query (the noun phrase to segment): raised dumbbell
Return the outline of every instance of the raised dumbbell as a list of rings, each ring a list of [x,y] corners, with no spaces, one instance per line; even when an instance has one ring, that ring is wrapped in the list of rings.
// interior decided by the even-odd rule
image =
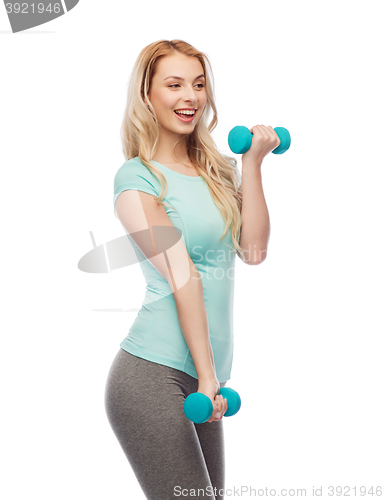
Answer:
[[[228,143],[231,150],[233,152],[236,154],[243,154],[248,151],[252,143],[252,139],[253,135],[247,127],[243,126],[236,126],[229,132],[228,139]],[[280,145],[273,150],[272,153],[277,154],[282,154],[286,152],[289,148],[291,144],[291,138],[289,133],[287,129],[283,127],[276,127],[274,129],[280,140]]]
[[[188,419],[195,423],[204,423],[212,416],[213,406],[209,397],[202,393],[197,392],[189,395],[184,402],[184,413]],[[239,394],[231,388],[222,387],[218,393],[223,396],[223,399],[227,399],[228,408],[224,415],[227,417],[234,415],[239,411],[241,404],[241,400]]]

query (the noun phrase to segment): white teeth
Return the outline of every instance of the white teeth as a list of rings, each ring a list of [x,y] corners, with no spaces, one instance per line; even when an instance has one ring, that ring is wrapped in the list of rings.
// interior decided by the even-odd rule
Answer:
[[[195,110],[176,110],[175,112],[179,114],[184,114],[193,115],[195,112]]]

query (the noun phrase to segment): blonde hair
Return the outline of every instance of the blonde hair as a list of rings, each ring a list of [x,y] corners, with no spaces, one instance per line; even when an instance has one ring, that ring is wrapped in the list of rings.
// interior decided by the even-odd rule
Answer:
[[[220,154],[210,133],[214,130],[218,122],[216,105],[214,99],[213,76],[210,63],[205,53],[199,51],[185,41],[179,40],[161,40],[150,44],[141,51],[131,72],[126,105],[121,130],[122,150],[127,161],[138,156],[143,164],[158,178],[162,189],[156,200],[164,206],[163,201],[167,191],[167,181],[162,173],[150,160],[154,155],[159,136],[159,124],[154,109],[150,103],[148,95],[152,78],[162,57],[179,53],[192,57],[196,57],[200,62],[204,71],[207,102],[202,114],[192,133],[188,135],[186,144],[189,158],[201,177],[205,180],[214,201],[219,209],[225,223],[225,228],[220,240],[221,242],[230,227],[234,247],[242,254],[242,250],[238,243],[240,236],[241,221],[242,191],[241,180],[237,167],[237,159]],[[207,125],[208,116],[212,109],[213,115],[211,122]]]

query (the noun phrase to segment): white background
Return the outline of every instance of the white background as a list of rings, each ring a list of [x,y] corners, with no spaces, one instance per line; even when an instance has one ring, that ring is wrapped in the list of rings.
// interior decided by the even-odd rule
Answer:
[[[307,488],[307,497],[312,497],[312,486],[321,487],[326,497],[330,485],[355,488],[384,486],[383,427],[383,137],[383,58],[382,1],[266,1],[146,2],[85,0],[59,20],[13,35],[4,8],[0,7],[1,77],[0,81],[2,258],[1,439],[3,498],[12,499],[145,499],[109,423],[104,410],[104,387],[110,366],[143,301],[145,286],[139,265],[104,274],[83,273],[77,267],[79,259],[92,248],[91,230],[98,246],[125,234],[113,211],[113,178],[124,161],[119,136],[129,74],[141,49],[156,40],[182,38],[207,54],[213,67],[219,124],[212,134],[221,153],[232,155],[227,143],[228,131],[235,125],[253,126],[259,124],[287,127],[293,143],[286,155],[267,155],[262,166],[263,186],[272,224],[268,258],[259,266],[247,266],[237,258],[234,321],[235,347],[232,377],[227,385],[240,392],[243,407],[235,417],[225,419],[228,499],[240,486],[260,489]]]

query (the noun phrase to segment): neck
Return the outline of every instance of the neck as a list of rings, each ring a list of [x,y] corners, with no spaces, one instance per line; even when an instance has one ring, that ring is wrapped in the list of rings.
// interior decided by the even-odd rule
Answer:
[[[186,163],[184,162],[190,163],[186,143],[187,135],[182,136],[175,134],[163,134],[160,129],[160,134],[159,139],[154,155],[152,159],[161,163],[176,163],[174,162]],[[179,141],[175,148],[174,148],[176,141]],[[182,138],[180,141],[180,136]]]

